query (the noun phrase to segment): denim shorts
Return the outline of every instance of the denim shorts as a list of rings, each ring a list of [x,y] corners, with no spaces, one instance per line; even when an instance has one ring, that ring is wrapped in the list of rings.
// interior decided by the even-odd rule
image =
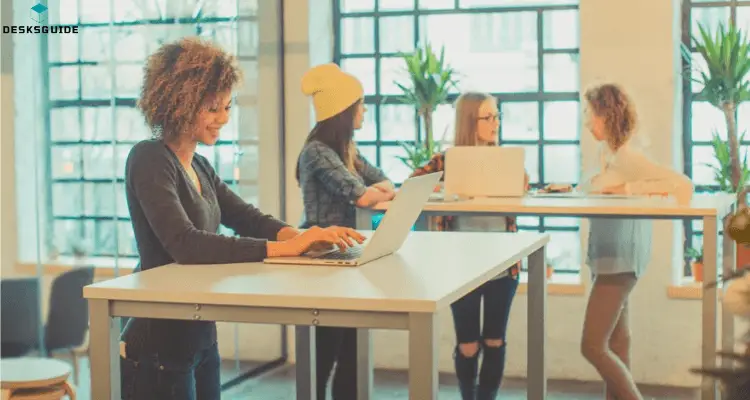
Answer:
[[[136,358],[126,358],[120,357],[121,373],[121,386],[122,400],[220,400],[220,358],[216,343],[212,347],[184,357],[165,357],[158,354],[143,355]]]

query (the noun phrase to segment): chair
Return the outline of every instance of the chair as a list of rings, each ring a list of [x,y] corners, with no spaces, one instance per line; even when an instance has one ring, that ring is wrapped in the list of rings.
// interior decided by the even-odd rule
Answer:
[[[2,309],[0,335],[1,340],[0,347],[0,358],[20,357],[38,348],[39,341],[40,313],[40,280],[34,276],[30,278],[12,278],[0,280],[1,305]]]
[[[76,349],[81,347],[85,342],[89,327],[88,303],[82,294],[83,287],[93,283],[95,267],[79,267],[59,275],[53,282],[50,295],[49,310],[45,327],[45,348],[48,354],[61,350],[68,350],[71,354],[73,365],[73,380],[77,383],[78,375],[78,355]]]

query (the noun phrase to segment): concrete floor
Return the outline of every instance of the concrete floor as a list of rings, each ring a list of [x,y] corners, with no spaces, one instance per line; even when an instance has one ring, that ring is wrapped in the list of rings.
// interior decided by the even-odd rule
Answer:
[[[287,365],[260,377],[248,380],[224,392],[222,396],[222,400],[293,400],[295,396],[295,371],[293,365]],[[391,371],[377,370],[375,373],[374,400],[408,400],[408,376],[406,371]],[[603,399],[600,383],[590,382],[550,381],[548,400],[595,400]],[[699,398],[697,390],[680,388],[669,388],[649,386],[641,386],[644,399],[675,400],[694,400]],[[505,400],[520,400],[526,398],[525,381],[521,379],[506,379],[498,398]],[[440,389],[439,400],[460,400],[455,379],[451,374],[442,374],[440,378]],[[86,359],[82,359],[80,366],[81,375],[78,384],[78,400],[91,400],[90,391],[89,366]],[[223,381],[227,381],[238,375],[234,362],[226,361],[222,373]],[[251,368],[252,364],[243,363],[241,369]]]

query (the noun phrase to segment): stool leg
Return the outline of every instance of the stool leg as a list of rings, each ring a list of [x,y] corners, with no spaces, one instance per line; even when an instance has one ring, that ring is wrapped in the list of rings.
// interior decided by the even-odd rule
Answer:
[[[75,385],[67,381],[63,383],[63,387],[70,400],[76,400],[76,389]]]

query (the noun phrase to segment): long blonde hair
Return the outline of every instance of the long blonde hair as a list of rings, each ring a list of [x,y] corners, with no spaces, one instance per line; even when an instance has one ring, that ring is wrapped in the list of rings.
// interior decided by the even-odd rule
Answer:
[[[621,87],[615,84],[604,84],[599,86],[593,87],[586,91],[584,96],[587,101],[591,111],[598,117],[603,118],[607,143],[612,151],[616,151],[631,138],[635,130],[637,121],[637,113],[631,99],[624,91]]]
[[[480,106],[487,100],[496,101],[494,97],[486,93],[476,92],[467,92],[460,95],[455,103],[455,109],[454,146],[475,146],[482,145],[477,138],[477,130]]]

